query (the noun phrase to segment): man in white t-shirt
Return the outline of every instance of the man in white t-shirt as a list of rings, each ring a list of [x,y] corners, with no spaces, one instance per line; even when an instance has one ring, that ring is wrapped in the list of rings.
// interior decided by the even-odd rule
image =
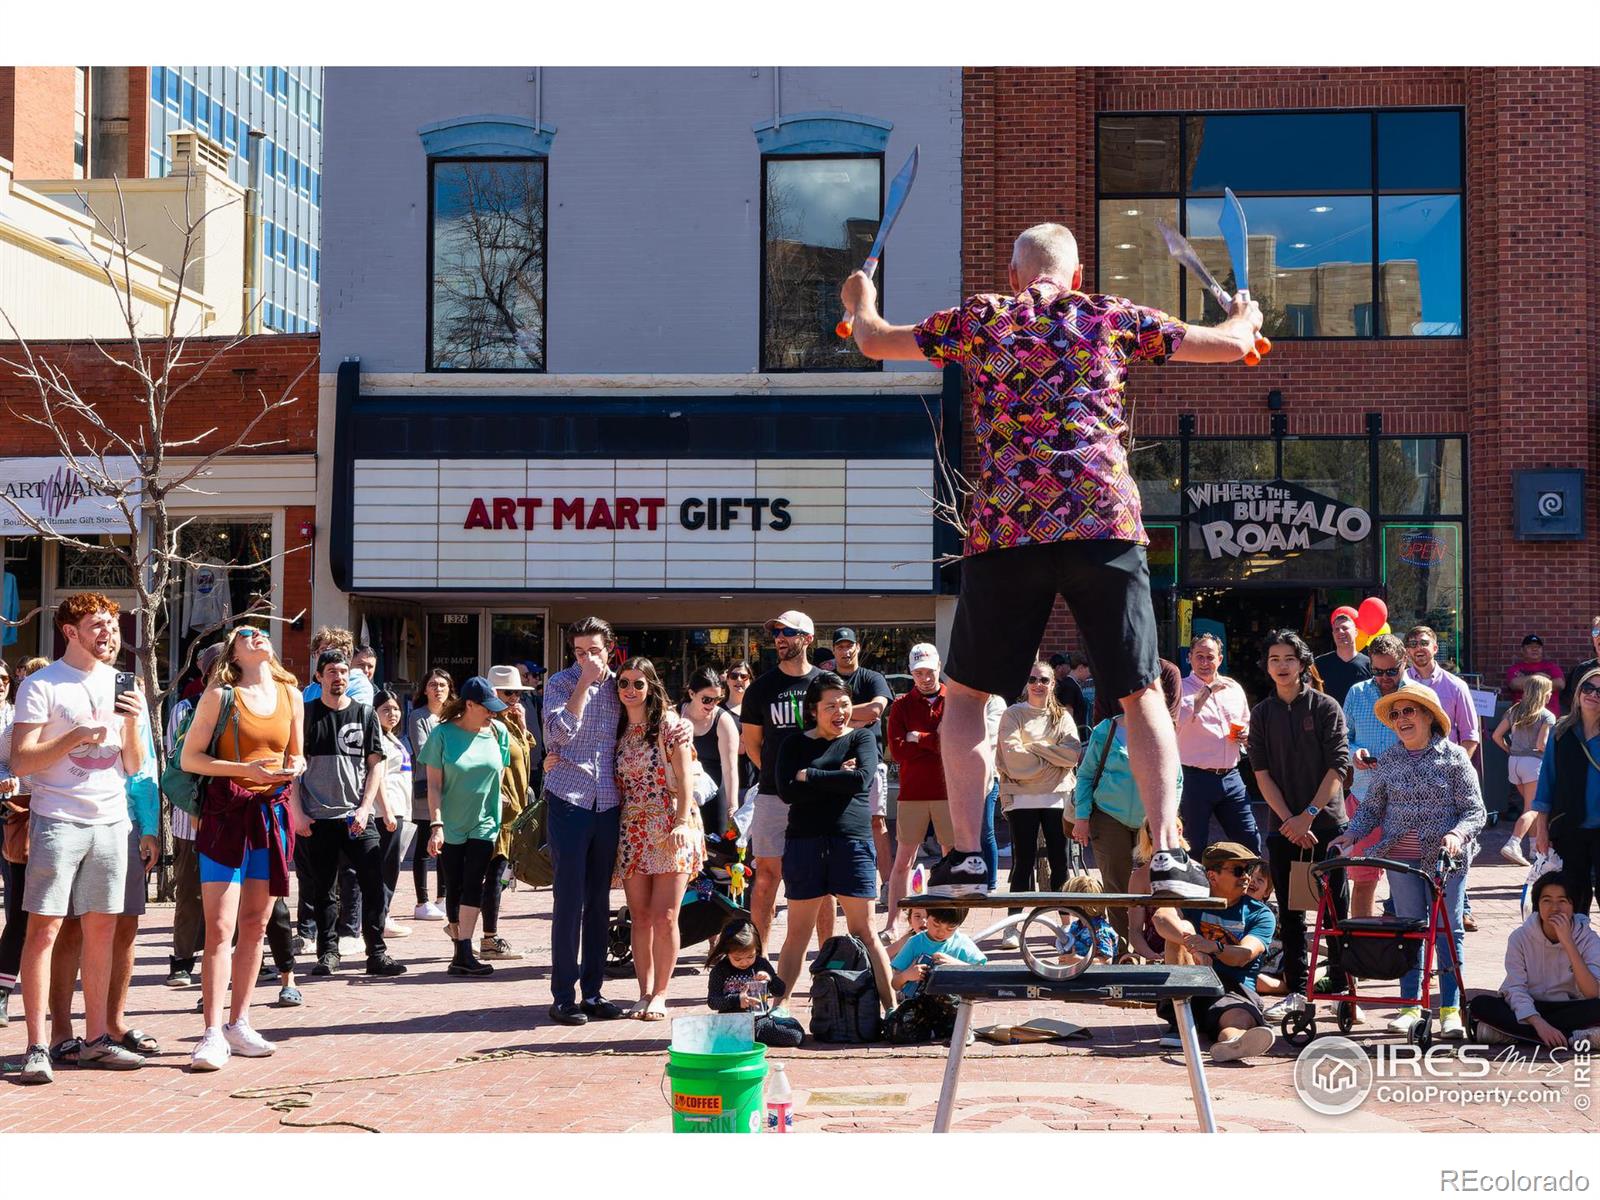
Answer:
[[[44,1035],[52,949],[68,911],[82,918],[82,968],[86,1039],[79,1065],[130,1070],[145,1060],[112,1041],[107,1032],[107,1004],[114,931],[124,907],[130,825],[126,783],[143,765],[146,750],[138,729],[147,711],[141,690],[134,686],[118,692],[114,663],[121,646],[117,604],[99,593],[76,593],[60,603],[54,618],[67,647],[63,657],[25,679],[17,697],[12,770],[31,779],[32,793],[29,869],[23,904],[30,917],[21,970],[28,1043],[21,1083],[44,1083],[53,1081]]]

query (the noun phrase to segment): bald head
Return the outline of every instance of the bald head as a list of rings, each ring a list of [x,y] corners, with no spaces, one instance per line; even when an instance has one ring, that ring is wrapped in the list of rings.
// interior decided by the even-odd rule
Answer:
[[[1015,240],[1011,265],[1017,287],[1025,286],[1040,276],[1049,275],[1078,286],[1075,277],[1080,265],[1077,243],[1071,231],[1061,224],[1041,223],[1026,230]]]

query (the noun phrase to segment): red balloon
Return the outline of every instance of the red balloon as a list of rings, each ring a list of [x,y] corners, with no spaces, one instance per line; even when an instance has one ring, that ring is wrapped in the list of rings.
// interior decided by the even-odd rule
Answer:
[[[1356,626],[1359,631],[1374,636],[1388,620],[1387,604],[1381,598],[1369,597],[1362,602],[1359,608]]]

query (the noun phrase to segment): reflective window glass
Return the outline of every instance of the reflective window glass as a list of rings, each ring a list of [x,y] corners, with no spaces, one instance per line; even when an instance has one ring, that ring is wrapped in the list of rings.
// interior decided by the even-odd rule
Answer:
[[[1159,219],[1176,228],[1179,224],[1177,199],[1143,199],[1139,200],[1102,200],[1099,205],[1099,286],[1102,291],[1128,297],[1138,303],[1176,315],[1179,311],[1179,267],[1168,255],[1156,224]]]
[[[1365,439],[1304,439],[1286,438],[1283,445],[1282,478],[1342,503],[1366,509],[1370,502],[1368,444]]]
[[[1440,659],[1461,665],[1463,617],[1461,527],[1458,523],[1444,523],[1390,524],[1383,526],[1382,578],[1391,627],[1398,632],[1418,624],[1428,625],[1438,633]]]
[[[1459,190],[1462,186],[1461,144],[1462,118],[1458,111],[1438,112],[1385,112],[1378,115],[1378,186],[1380,191],[1438,191]]]
[[[1378,462],[1379,506],[1385,515],[1458,515],[1463,513],[1463,442],[1457,438],[1393,439],[1379,439]]]
[[[1462,334],[1462,244],[1461,199],[1459,195],[1380,196],[1379,201],[1378,256],[1384,335],[1450,336]]]
[[[1178,189],[1179,118],[1175,116],[1151,117],[1106,116],[1098,122],[1098,154],[1099,190],[1103,193],[1176,193]]]
[[[1179,514],[1181,498],[1181,468],[1179,443],[1171,438],[1161,440],[1137,440],[1130,461],[1130,469],[1139,486],[1143,512],[1147,518],[1154,515],[1167,516]]]
[[[1233,116],[1194,115],[1187,118],[1188,191],[1221,193],[1224,187],[1243,192],[1314,192],[1371,190],[1371,117],[1365,113],[1333,114],[1270,113]]]

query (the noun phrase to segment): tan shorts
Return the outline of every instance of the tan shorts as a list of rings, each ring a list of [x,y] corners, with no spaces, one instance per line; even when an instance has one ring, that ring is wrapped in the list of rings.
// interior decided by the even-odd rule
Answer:
[[[930,802],[908,801],[902,798],[898,801],[896,839],[902,844],[908,841],[920,842],[924,839],[929,822],[933,823],[937,839],[945,849],[953,848],[956,842],[948,801]]]

